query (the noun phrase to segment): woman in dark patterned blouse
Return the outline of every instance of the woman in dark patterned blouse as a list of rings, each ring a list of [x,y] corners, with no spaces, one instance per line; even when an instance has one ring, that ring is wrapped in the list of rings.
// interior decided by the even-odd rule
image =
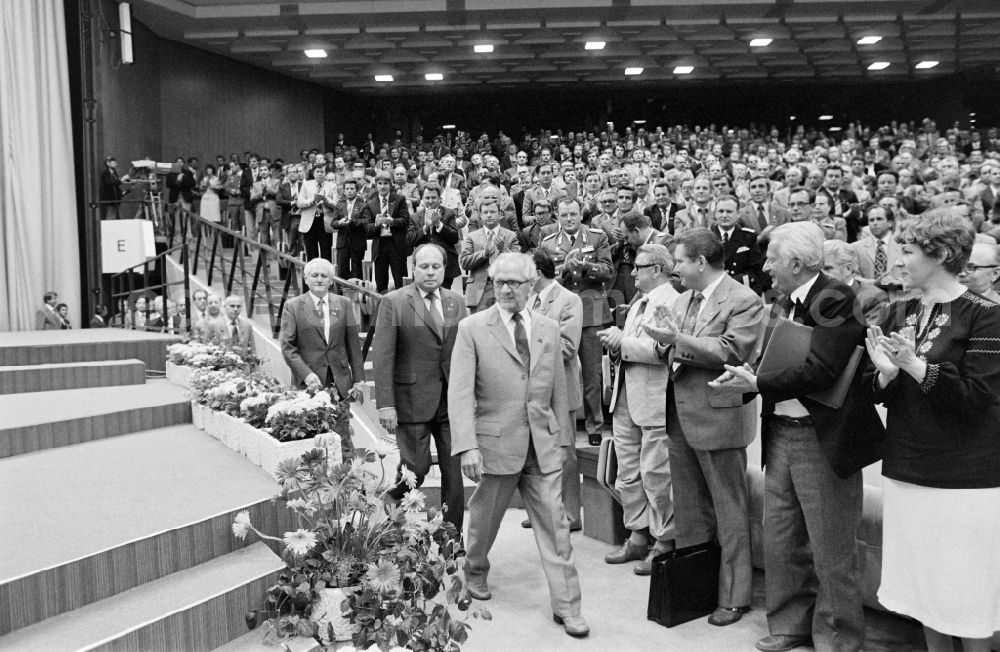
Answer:
[[[888,414],[885,456],[883,561],[879,601],[890,609],[922,621],[930,652],[953,650],[951,636],[962,637],[965,652],[989,651],[989,639],[1000,626],[1000,469],[1000,306],[970,291],[957,279],[968,263],[975,235],[968,220],[946,209],[931,211],[905,224],[900,233],[903,264],[912,284],[923,297],[893,304],[882,328],[871,326],[867,340],[875,402],[885,404]]]

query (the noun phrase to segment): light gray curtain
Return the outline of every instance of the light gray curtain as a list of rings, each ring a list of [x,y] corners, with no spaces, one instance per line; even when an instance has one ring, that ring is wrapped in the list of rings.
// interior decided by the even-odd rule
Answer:
[[[74,322],[80,306],[80,279],[76,195],[63,0],[0,0],[0,331],[33,329],[35,311],[41,306],[43,293],[50,288],[58,292],[60,301],[68,304]]]

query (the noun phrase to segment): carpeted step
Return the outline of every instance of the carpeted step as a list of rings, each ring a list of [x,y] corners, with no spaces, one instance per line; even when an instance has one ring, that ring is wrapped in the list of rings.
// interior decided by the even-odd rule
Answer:
[[[190,422],[190,400],[185,390],[164,380],[159,380],[140,385],[133,385],[0,395],[0,458],[161,427]]]
[[[22,652],[52,652],[83,650],[212,650],[246,633],[245,613],[249,610],[263,608],[265,592],[285,567],[285,563],[268,547],[259,542],[193,567],[141,585],[111,597],[19,630],[0,638],[0,649]]]
[[[143,384],[145,380],[145,365],[139,360],[109,360],[111,361],[65,363],[0,367],[0,394],[9,394],[94,387],[99,387]]]
[[[190,424],[152,430],[0,460],[0,494],[9,497],[0,503],[0,607],[0,636],[197,565],[247,545],[233,536],[230,528],[235,514],[246,508],[261,531],[276,534],[292,529],[290,512],[270,503],[278,485],[263,471]]]
[[[166,347],[182,340],[179,336],[111,328],[95,329],[48,331],[32,331],[0,333],[0,366],[12,366],[133,359],[141,360],[149,370],[165,370]]]

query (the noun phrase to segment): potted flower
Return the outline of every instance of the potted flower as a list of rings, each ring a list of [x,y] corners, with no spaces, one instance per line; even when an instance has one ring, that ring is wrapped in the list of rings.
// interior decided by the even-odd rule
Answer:
[[[410,489],[398,505],[383,500],[386,491],[384,459],[391,451],[383,445],[376,450],[359,449],[351,462],[338,462],[332,448],[310,450],[299,458],[283,460],[275,473],[281,488],[276,499],[295,512],[300,528],[279,538],[260,533],[250,522],[248,512],[240,512],[233,524],[234,534],[242,539],[250,533],[281,545],[289,568],[267,592],[268,612],[253,615],[253,621],[262,620],[265,642],[276,642],[293,635],[314,636],[326,644],[350,639],[359,650],[375,646],[384,651],[399,647],[416,650],[455,651],[468,638],[469,616],[489,618],[488,612],[469,609],[471,604],[459,572],[459,558],[462,553],[458,532],[433,509],[423,516],[424,495],[413,487],[415,477],[405,467],[402,474]],[[368,470],[377,461],[380,474]]]
[[[243,347],[234,347],[228,343],[218,342],[206,343],[192,340],[173,344],[167,348],[166,374],[169,381],[182,386],[188,386],[193,369],[204,368],[215,370],[234,370],[241,369],[250,371],[258,367],[262,360],[251,351]]]

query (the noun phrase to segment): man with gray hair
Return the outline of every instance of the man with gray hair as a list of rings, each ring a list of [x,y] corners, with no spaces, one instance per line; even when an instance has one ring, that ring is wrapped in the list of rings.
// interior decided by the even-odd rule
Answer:
[[[496,304],[459,322],[452,356],[448,393],[448,411],[452,435],[452,455],[460,455],[463,474],[478,485],[470,500],[465,575],[470,596],[481,601],[492,598],[487,579],[490,567],[488,556],[515,488],[519,490],[529,516],[549,588],[553,619],[572,637],[588,636],[589,627],[581,615],[581,593],[570,540],[570,524],[562,503],[561,478],[566,446],[573,445],[573,429],[566,400],[566,383],[559,323],[527,308],[527,300],[537,275],[533,257],[508,251],[490,264],[489,275],[495,287]]]
[[[969,261],[963,271],[959,276],[959,280],[972,291],[995,303],[1000,303],[1000,294],[992,287],[1000,277],[1000,248],[996,244],[980,243],[974,243]]]
[[[857,298],[855,306],[856,314],[863,317],[868,325],[880,325],[885,315],[889,302],[887,293],[876,286],[874,281],[862,278],[858,276],[859,257],[855,248],[842,240],[833,239],[824,241],[824,259],[823,272],[853,289]]]
[[[613,417],[612,428],[618,471],[615,487],[620,492],[625,527],[632,533],[621,549],[604,556],[608,564],[621,564],[637,560],[641,561],[633,570],[638,575],[650,575],[653,557],[673,549],[675,534],[664,395],[666,391],[669,373],[656,354],[657,342],[643,330],[642,324],[653,321],[658,309],[672,310],[678,295],[669,282],[674,265],[668,250],[662,244],[645,244],[638,247],[632,272],[636,288],[642,295],[629,309],[623,328],[611,326],[597,333],[615,368],[615,382],[609,409]]]
[[[879,459],[885,431],[872,402],[862,394],[860,365],[840,407],[832,407],[812,397],[832,388],[844,371],[856,348],[864,343],[866,324],[854,314],[855,295],[851,288],[823,273],[823,234],[821,228],[807,221],[780,225],[772,232],[764,270],[773,278],[773,287],[784,296],[775,306],[777,313],[811,328],[807,360],[793,367],[767,370],[757,375],[747,366],[726,365],[726,372],[709,384],[712,389],[741,394],[760,393],[763,402],[762,447],[765,469],[764,527],[765,596],[770,634],[756,643],[763,652],[787,650],[812,642],[818,650],[859,651],[864,643],[865,623],[857,575],[856,532],[862,513],[862,468]]]

